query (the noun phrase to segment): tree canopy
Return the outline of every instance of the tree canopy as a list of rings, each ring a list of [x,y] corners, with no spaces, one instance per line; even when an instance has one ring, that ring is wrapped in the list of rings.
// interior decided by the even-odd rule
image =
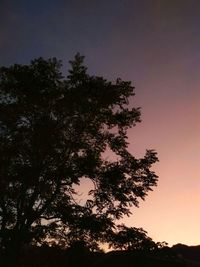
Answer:
[[[83,63],[83,57],[77,54],[74,60],[70,61],[71,67],[67,77],[63,77],[61,70],[62,63],[54,58],[46,60],[42,58],[34,60],[28,65],[15,65],[0,68],[0,155],[1,159],[0,174],[0,244],[3,252],[10,251],[29,243],[40,243],[52,240],[59,242],[69,242],[80,239],[104,242],[109,235],[116,227],[116,222],[125,215],[130,215],[130,206],[138,206],[139,200],[144,199],[148,192],[157,182],[157,176],[150,168],[157,160],[156,151],[148,150],[143,158],[136,158],[128,150],[128,141],[127,130],[140,122],[140,109],[133,107],[129,104],[130,97],[134,97],[134,88],[129,81],[118,79],[113,83],[101,77],[89,75]],[[88,192],[88,200],[80,204],[75,187],[85,178],[90,179],[94,187]],[[104,156],[110,150],[114,156],[110,159]]]

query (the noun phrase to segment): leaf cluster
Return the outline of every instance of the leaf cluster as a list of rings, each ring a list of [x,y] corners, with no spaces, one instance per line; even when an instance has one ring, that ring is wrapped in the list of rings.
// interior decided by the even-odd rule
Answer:
[[[62,63],[54,58],[46,60],[42,58],[33,60],[29,65],[16,65],[0,68],[0,158],[1,162],[0,171],[0,241],[1,247],[6,248],[14,244],[21,244],[33,242],[43,242],[47,239],[56,238],[62,240],[63,235],[66,240],[81,238],[88,240],[105,240],[106,232],[115,228],[115,221],[130,213],[130,206],[138,206],[139,199],[144,199],[148,192],[157,182],[157,177],[150,167],[158,160],[155,151],[148,149],[144,158],[136,159],[128,150],[128,141],[127,130],[140,121],[140,109],[132,107],[129,103],[134,94],[134,87],[129,82],[118,79],[114,82],[108,81],[101,77],[89,75],[83,63],[83,57],[77,54],[71,64],[68,77],[63,77],[61,70]],[[83,205],[77,201],[78,197],[75,187],[85,178],[91,179],[93,186],[89,193],[88,200]],[[104,157],[110,150],[115,156],[111,161]]]

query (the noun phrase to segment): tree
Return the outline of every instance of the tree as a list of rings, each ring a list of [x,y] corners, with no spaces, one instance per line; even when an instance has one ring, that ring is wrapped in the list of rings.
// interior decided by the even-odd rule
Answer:
[[[153,251],[157,249],[161,243],[156,244],[151,238],[147,236],[147,232],[142,229],[143,228],[128,227],[122,224],[118,226],[117,232],[112,232],[110,243],[110,247],[113,247],[114,249],[127,250],[151,251]]]
[[[127,130],[140,121],[140,109],[129,107],[129,99],[134,96],[134,87],[129,82],[118,79],[113,83],[99,77],[89,75],[86,68],[83,64],[83,57],[77,54],[71,64],[68,77],[64,78],[61,72],[61,62],[54,58],[47,60],[41,58],[34,60],[28,65],[16,65],[0,68],[0,155],[1,159],[0,176],[0,244],[4,255],[16,252],[25,244],[41,242],[59,237],[59,240],[73,240],[80,239],[101,241],[106,240],[106,232],[115,228],[116,221],[126,215],[130,215],[130,206],[138,206],[139,199],[144,199],[148,192],[157,182],[157,175],[149,168],[158,160],[155,151],[147,150],[143,158],[138,159],[129,153],[128,149]],[[93,187],[89,192],[89,199],[83,204],[79,204],[75,186],[81,183],[86,177],[92,181]],[[111,161],[104,156],[109,150],[115,155]]]

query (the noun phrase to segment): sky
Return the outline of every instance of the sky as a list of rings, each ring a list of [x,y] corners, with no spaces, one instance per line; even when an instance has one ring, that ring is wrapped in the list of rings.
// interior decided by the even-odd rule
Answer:
[[[145,201],[140,203],[140,209],[132,209],[133,215],[123,220],[128,226],[143,227],[155,241],[166,241],[170,245],[181,243],[189,245],[200,245],[200,125],[199,121],[200,109],[200,4],[200,0],[53,0],[0,0],[0,66],[8,66],[15,63],[26,64],[31,60],[40,56],[45,58],[56,57],[64,62],[63,72],[67,74],[68,62],[78,52],[86,56],[85,60],[89,73],[101,76],[113,81],[118,77],[131,81],[135,87],[135,98],[131,104],[142,108],[142,122],[129,131],[129,148],[131,152],[139,157],[144,155],[146,149],[155,149],[158,154],[159,162],[153,168],[159,177],[158,185],[148,196]]]

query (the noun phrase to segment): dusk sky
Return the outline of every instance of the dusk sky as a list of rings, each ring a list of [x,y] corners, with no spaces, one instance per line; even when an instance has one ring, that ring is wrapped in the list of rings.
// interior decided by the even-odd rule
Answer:
[[[85,62],[88,67],[89,73],[105,77],[113,81],[118,77],[132,81],[135,88],[135,98],[131,104],[142,108],[142,122],[129,131],[130,151],[137,156],[143,156],[146,149],[155,149],[158,154],[159,162],[153,167],[159,178],[158,185],[140,205],[140,209],[133,209],[133,215],[129,218],[124,220],[129,226],[143,227],[155,241],[165,241],[172,245],[178,243],[184,243],[190,245],[200,245],[200,100],[200,0],[39,0],[0,0],[0,65],[7,66],[15,63],[28,64],[31,60],[40,56],[45,58],[56,57],[62,60],[64,65],[63,74],[67,74],[68,62],[77,51],[86,56]]]

